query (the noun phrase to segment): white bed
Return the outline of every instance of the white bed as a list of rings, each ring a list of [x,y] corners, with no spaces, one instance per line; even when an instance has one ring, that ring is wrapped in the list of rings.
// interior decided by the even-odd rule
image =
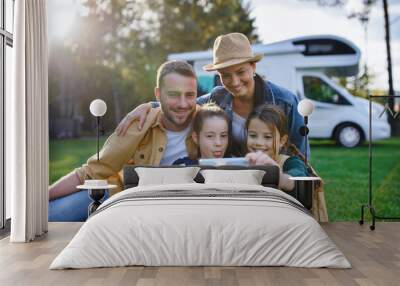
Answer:
[[[311,215],[292,197],[276,189],[255,185],[233,184],[205,184],[191,183],[153,186],[142,186],[129,189],[115,195],[101,205],[96,213],[89,218],[72,240],[50,265],[50,269],[108,267],[135,265],[158,266],[276,266],[350,268],[350,264],[344,256]]]

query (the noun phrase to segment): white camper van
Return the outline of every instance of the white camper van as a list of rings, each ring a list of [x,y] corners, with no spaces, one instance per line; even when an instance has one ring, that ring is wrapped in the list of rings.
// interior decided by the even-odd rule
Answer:
[[[315,138],[334,138],[339,145],[351,148],[358,145],[369,136],[368,117],[368,100],[353,96],[345,89],[330,79],[331,76],[344,77],[357,75],[360,58],[360,50],[352,42],[336,36],[328,35],[321,36],[308,36],[291,39],[270,44],[257,44],[252,46],[254,52],[264,55],[263,59],[257,63],[257,72],[268,80],[290,90],[301,99],[307,98],[313,101],[315,108],[309,119],[310,137]],[[202,67],[212,61],[212,50],[205,51],[182,53],[169,55],[168,59],[179,59],[188,61],[193,65],[198,76],[200,89],[204,92],[209,92],[219,81],[217,74],[203,71]],[[372,109],[372,139],[376,140],[390,137],[390,127],[387,120],[387,116],[382,105],[373,102]]]

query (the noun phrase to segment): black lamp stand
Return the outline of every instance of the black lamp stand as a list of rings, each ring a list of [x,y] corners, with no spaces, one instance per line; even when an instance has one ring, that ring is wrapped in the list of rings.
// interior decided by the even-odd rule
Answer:
[[[300,127],[299,131],[301,135],[305,137],[305,164],[307,167],[308,161],[308,136],[309,130],[307,126],[308,122],[308,116],[304,116],[304,125]]]
[[[372,217],[372,223],[370,226],[370,230],[375,230],[375,225],[376,219],[396,220],[400,220],[400,217],[393,217],[377,216],[375,208],[373,205],[372,198],[373,195],[372,190],[372,158],[373,160],[372,151],[372,99],[380,97],[381,98],[400,98],[400,96],[391,95],[387,96],[375,96],[369,95],[369,193],[368,204],[363,204],[361,207],[361,218],[359,222],[360,225],[363,225],[364,221],[364,210],[365,208],[369,209],[370,213]]]
[[[97,161],[99,161],[99,130],[100,120],[100,116],[95,117],[97,118]]]
[[[88,189],[88,192],[89,198],[93,201],[89,204],[88,209],[88,217],[97,210],[97,208],[101,205],[101,201],[103,200],[108,189]]]
[[[96,211],[96,209],[100,206],[101,202],[101,201],[104,197],[107,191],[107,189],[88,189],[89,198],[93,201],[89,204],[88,209],[88,216],[89,216]],[[100,116],[96,116],[97,122],[97,161],[99,161],[99,136]]]

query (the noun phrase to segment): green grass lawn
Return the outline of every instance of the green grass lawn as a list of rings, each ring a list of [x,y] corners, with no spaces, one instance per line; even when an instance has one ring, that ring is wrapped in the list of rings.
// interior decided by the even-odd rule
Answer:
[[[330,221],[350,221],[359,219],[361,205],[368,202],[368,145],[352,149],[348,149],[337,147],[330,141],[311,141],[311,162],[314,168],[325,183],[325,193]],[[373,143],[373,180],[374,202],[378,215],[383,216],[400,216],[400,137]],[[86,139],[54,140],[50,141],[50,184],[86,161],[89,156],[96,153],[96,137]],[[102,138],[101,146],[106,139]]]
[[[65,175],[72,170],[80,166],[87,161],[89,157],[97,152],[97,142],[96,138],[80,138],[78,139],[54,140],[50,140],[49,145],[49,183],[51,184],[61,177]],[[105,138],[100,138],[100,147],[104,144]]]

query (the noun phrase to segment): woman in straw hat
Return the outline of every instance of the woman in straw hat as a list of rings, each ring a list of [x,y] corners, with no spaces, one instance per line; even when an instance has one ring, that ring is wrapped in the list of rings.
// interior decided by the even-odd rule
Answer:
[[[303,120],[297,109],[298,100],[294,94],[289,91],[266,80],[256,73],[256,64],[263,56],[259,54],[253,54],[249,40],[244,34],[238,33],[230,33],[216,38],[213,49],[213,62],[204,66],[203,69],[207,71],[217,71],[223,86],[217,86],[208,94],[202,96],[197,99],[197,103],[201,105],[211,101],[215,102],[226,111],[231,121],[230,129],[232,136],[231,144],[229,153],[236,156],[241,156],[245,155],[244,143],[246,138],[245,129],[245,123],[248,116],[256,107],[266,103],[277,105],[283,110],[288,120],[289,138],[291,142],[295,145],[304,153],[305,149],[304,137],[300,135],[299,129],[303,124]],[[147,113],[151,106],[156,107],[158,104],[153,102],[140,105],[123,119],[116,130],[118,135],[124,135],[132,121],[138,119],[143,123]]]

